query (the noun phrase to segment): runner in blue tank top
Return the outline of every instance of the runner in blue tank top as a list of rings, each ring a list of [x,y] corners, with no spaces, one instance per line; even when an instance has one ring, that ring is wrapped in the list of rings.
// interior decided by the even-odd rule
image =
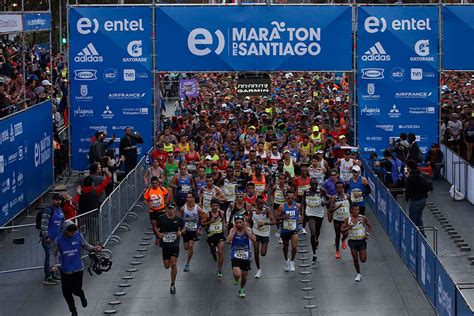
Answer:
[[[226,242],[231,245],[231,263],[233,271],[234,283],[235,285],[239,284],[239,278],[240,280],[240,284],[239,297],[244,298],[246,297],[244,290],[247,280],[252,258],[251,247],[251,242],[255,242],[256,238],[251,229],[244,225],[244,216],[240,215],[236,215],[234,218],[234,226],[230,231],[226,239]]]
[[[300,205],[295,201],[295,192],[292,190],[287,190],[285,196],[286,202],[282,205],[280,205],[276,213],[275,218],[282,221],[282,226],[280,235],[283,241],[283,252],[285,260],[285,265],[284,267],[285,271],[295,271],[295,267],[294,260],[296,256],[298,240],[298,223],[300,223],[302,218],[301,217]],[[291,239],[291,260],[288,259],[288,253],[289,243]]]
[[[179,168],[179,172],[174,176],[171,182],[171,187],[173,188],[174,194],[178,208],[180,208],[184,205],[186,201],[186,197],[187,193],[192,192],[195,188],[194,182],[191,175],[187,172],[187,168],[186,164],[181,164]]]
[[[353,176],[349,180],[349,189],[348,193],[349,193],[351,199],[351,203],[359,206],[359,210],[361,215],[365,215],[365,208],[366,210],[365,201],[365,197],[371,193],[371,189],[369,185],[368,180],[364,177],[360,175],[361,170],[358,165],[354,165],[351,171]]]

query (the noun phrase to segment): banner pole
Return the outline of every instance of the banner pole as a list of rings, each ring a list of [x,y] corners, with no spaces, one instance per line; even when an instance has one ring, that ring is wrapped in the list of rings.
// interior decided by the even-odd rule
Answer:
[[[352,49],[353,61],[351,78],[350,79],[352,83],[352,109],[354,138],[353,138],[354,146],[358,146],[358,114],[357,91],[357,45],[357,39],[356,32],[357,34],[358,11],[358,6],[354,4],[352,11],[352,29],[353,45]]]
[[[155,143],[155,138],[157,134],[159,127],[159,122],[161,114],[161,102],[159,93],[159,89],[156,89],[159,84],[159,73],[156,67],[156,13],[157,7],[155,4],[155,0],[153,0],[152,11],[152,78],[153,82],[152,83],[152,92],[153,90],[152,98],[152,102],[151,106],[153,106],[153,122],[152,120],[153,128],[152,127],[153,135],[150,136],[152,140],[151,142],[154,147]]]
[[[71,77],[69,59],[69,53],[67,47],[69,46],[65,46],[66,52],[65,56],[68,56],[67,63],[66,63],[68,68],[67,75],[68,80],[67,85],[68,89],[69,89],[67,106],[68,120],[68,127],[67,125],[68,133],[68,157],[69,161],[68,166],[68,170],[69,176],[72,176],[72,130],[71,125],[72,127],[72,121],[73,113],[71,113]],[[67,45],[70,45],[70,41],[69,16],[70,11],[69,0],[67,0],[66,9],[66,31]]]
[[[438,25],[438,80],[438,100],[437,104],[438,116],[438,134],[437,132],[438,138],[438,144],[440,144],[442,140],[442,135],[440,135],[441,119],[441,87],[440,83],[441,78],[444,73],[443,68],[442,57],[443,59],[442,48],[443,29],[442,24],[442,4],[441,0],[439,0],[438,5],[438,20],[439,18]]]

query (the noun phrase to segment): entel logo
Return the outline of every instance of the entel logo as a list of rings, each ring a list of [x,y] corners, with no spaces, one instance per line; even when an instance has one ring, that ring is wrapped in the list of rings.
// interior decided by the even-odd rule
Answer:
[[[197,56],[204,56],[209,54],[213,51],[207,47],[203,48],[197,46],[206,45],[213,45],[214,42],[212,33],[206,29],[202,28],[196,28],[189,33],[187,42],[189,51],[193,54]],[[223,33],[219,30],[217,30],[213,33],[217,36],[218,44],[214,51],[217,55],[221,54],[225,46],[225,41]]]
[[[430,18],[422,19],[418,20],[414,18],[410,18],[412,19],[393,20],[391,24],[391,28],[395,31],[410,31],[431,30],[430,22]],[[372,34],[378,32],[385,32],[387,28],[387,22],[385,18],[378,18],[374,16],[370,16],[365,19],[364,24],[365,31]]]
[[[134,20],[130,20],[126,19],[120,20],[110,20],[104,21],[103,26],[104,30],[108,32],[120,32],[124,31],[129,32],[140,31],[144,31],[142,19]],[[86,35],[91,33],[98,33],[100,26],[99,21],[95,18],[91,19],[86,17],[83,17],[77,20],[76,27],[79,34]]]

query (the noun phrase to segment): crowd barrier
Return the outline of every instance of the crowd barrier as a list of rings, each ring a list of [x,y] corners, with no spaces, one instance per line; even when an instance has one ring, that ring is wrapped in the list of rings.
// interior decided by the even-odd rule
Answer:
[[[436,253],[436,242],[430,243],[422,234],[393,196],[376,175],[367,162],[362,159],[363,169],[363,175],[367,178],[372,191],[370,195],[367,199],[367,203],[373,211],[381,225],[389,237],[394,247],[417,281],[438,315],[473,315],[473,310],[469,305],[460,288],[453,280],[447,272]]]
[[[42,269],[44,265],[44,251],[42,247],[39,233],[34,224],[17,225],[15,226],[0,227],[0,273],[16,272],[37,269]],[[99,240],[99,209],[95,209],[77,216],[71,219],[78,225],[80,231],[88,242],[92,244],[97,244]]]
[[[440,148],[443,153],[444,157],[444,166],[442,174],[443,176],[450,184],[455,185],[458,190],[464,194],[466,199],[472,204],[474,204],[474,190],[472,190],[474,186],[474,167],[456,153],[451,149],[444,144],[441,144]],[[468,188],[472,188],[469,191]]]

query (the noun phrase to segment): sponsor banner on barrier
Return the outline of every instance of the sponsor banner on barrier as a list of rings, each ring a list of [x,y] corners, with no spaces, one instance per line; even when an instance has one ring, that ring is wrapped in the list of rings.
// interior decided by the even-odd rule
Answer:
[[[0,226],[3,226],[28,206],[53,184],[53,134],[51,121],[52,113],[52,106],[51,101],[46,101],[27,110],[0,121],[0,203]]]
[[[193,97],[199,97],[199,86],[197,80],[198,79],[180,79],[179,82],[179,92],[180,98]]]
[[[472,316],[473,314],[469,305],[466,300],[461,293],[460,290],[457,290],[456,293],[456,311],[457,315],[470,315]]]
[[[436,284],[436,279],[435,266],[436,256],[434,252],[431,248],[426,239],[419,235],[418,236],[418,258],[417,279],[420,286],[434,307],[435,306]]]
[[[130,127],[142,135],[144,143],[138,145],[139,154],[151,146],[153,114],[152,101],[152,31],[152,7],[75,7],[70,9],[70,45],[71,88],[70,96],[71,104],[72,170],[83,170],[88,168],[87,154],[90,146],[90,140],[97,130],[105,130],[109,137],[116,135],[118,141],[124,134],[125,127]]]
[[[436,259],[435,267],[436,271],[436,309],[437,315],[445,316],[464,315],[462,314],[456,314],[456,289],[453,281],[448,274],[438,259]]]
[[[387,192],[386,190],[378,179],[377,180],[377,214],[379,218],[381,224],[385,231],[388,231],[388,205]]]
[[[22,15],[18,14],[0,14],[0,34],[3,33],[21,32],[23,29]]]
[[[237,81],[237,92],[238,96],[242,97],[249,96],[271,96],[271,77],[263,78],[251,78],[253,77],[245,78],[239,77]]]
[[[471,41],[466,41],[465,38],[472,38],[474,35],[474,7],[470,6],[451,5],[447,6],[446,5],[442,7],[443,25],[443,50],[442,67],[446,70],[474,70],[474,61],[472,57],[474,54],[474,43]]]
[[[267,71],[285,70],[298,71],[320,71],[325,70],[340,71],[352,69],[352,12],[350,7],[334,6],[305,6],[304,10],[296,6],[243,6],[193,7],[182,6],[180,7],[158,7],[156,12],[157,56],[157,68],[161,71],[250,71],[254,70]]]
[[[396,250],[400,253],[400,215],[402,210],[395,199],[391,196],[388,196],[388,206],[389,204],[388,211],[388,233],[391,240]],[[386,194],[391,195],[390,193]]]
[[[50,30],[51,28],[51,15],[48,11],[44,13],[25,13],[24,16],[23,23],[24,27],[24,31],[35,31]]]
[[[438,141],[438,125],[430,123],[438,119],[438,12],[436,7],[359,7],[358,12],[358,41],[357,45],[358,65],[358,96],[359,144],[362,149],[382,152],[388,145],[391,137],[397,137],[402,132],[412,132],[417,135],[421,149],[425,152],[430,144]]]
[[[401,229],[400,248],[400,252],[404,261],[408,267],[411,272],[415,275],[417,274],[417,260],[418,256],[417,252],[418,234],[416,226],[412,223],[408,216],[403,212],[401,212],[400,217]]]

